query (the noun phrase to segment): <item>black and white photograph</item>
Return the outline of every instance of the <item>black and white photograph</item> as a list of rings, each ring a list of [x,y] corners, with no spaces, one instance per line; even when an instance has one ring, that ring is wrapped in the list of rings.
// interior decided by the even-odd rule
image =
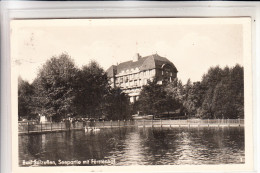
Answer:
[[[28,19],[12,20],[10,26],[11,48],[11,72],[15,86],[14,101],[17,110],[12,111],[15,133],[17,137],[17,143],[13,157],[17,162],[18,167],[28,168],[33,167],[39,168],[70,167],[76,168],[93,167],[133,166],[217,166],[235,169],[251,165],[252,146],[250,133],[252,118],[250,107],[250,81],[251,50],[251,19],[246,17],[235,18],[95,18],[73,19]]]

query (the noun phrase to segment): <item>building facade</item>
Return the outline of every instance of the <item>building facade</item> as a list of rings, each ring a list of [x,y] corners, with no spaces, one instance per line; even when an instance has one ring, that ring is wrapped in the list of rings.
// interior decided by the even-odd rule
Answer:
[[[158,84],[162,84],[165,81],[171,81],[177,77],[177,70],[173,63],[166,58],[162,57],[157,54],[149,55],[151,56],[142,57],[138,54],[136,54],[131,61],[123,62],[117,65],[113,65],[106,70],[107,74],[110,79],[110,83],[112,87],[120,87],[123,91],[129,95],[131,103],[139,98],[140,92],[143,86],[147,84],[148,80],[152,81],[156,78]]]

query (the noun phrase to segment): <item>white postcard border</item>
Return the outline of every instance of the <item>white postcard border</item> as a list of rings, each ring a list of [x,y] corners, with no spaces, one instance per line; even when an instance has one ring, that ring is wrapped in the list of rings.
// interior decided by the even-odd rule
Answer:
[[[11,8],[11,11],[4,13],[4,33],[9,35],[9,19],[16,18],[37,18],[61,18],[94,17],[105,17],[103,16],[113,17],[183,17],[187,16],[192,17],[236,17],[244,16],[251,17],[252,21],[251,25],[253,35],[251,38],[251,29],[246,27],[246,38],[249,39],[244,42],[244,48],[246,53],[245,68],[245,88],[252,88],[250,89],[245,89],[245,99],[247,103],[245,107],[246,114],[253,115],[253,92],[254,92],[252,83],[253,79],[252,70],[251,53],[253,62],[257,61],[255,55],[255,45],[254,41],[255,29],[254,19],[259,19],[259,12],[257,17],[254,6],[244,7],[233,7],[235,10],[225,7],[227,4],[215,3],[209,3],[212,7],[205,6],[193,7],[197,5],[185,6],[180,11],[180,3],[174,4],[168,3],[162,4],[156,7],[156,3],[147,3],[142,2],[126,3],[113,3],[117,7],[121,5],[127,8],[124,10],[110,7],[114,5],[107,5],[108,11],[99,13],[99,9],[106,9],[104,6],[99,3],[95,4],[96,3],[78,3],[80,4],[85,4],[79,8],[81,9],[75,13],[75,9],[79,9],[77,5],[69,7],[69,5],[74,3],[55,4],[56,9],[51,9],[52,4],[36,3],[24,3],[13,3],[7,4],[7,8]],[[1,145],[1,154],[3,152],[7,161],[5,161],[7,170],[12,161],[13,168],[13,172],[28,172],[32,171],[43,172],[47,171],[55,172],[59,171],[70,172],[103,171],[115,172],[116,171],[133,171],[130,166],[124,167],[108,167],[104,166],[100,167],[90,167],[90,169],[83,167],[68,167],[34,168],[24,168],[14,166],[18,164],[18,153],[11,149],[10,140],[12,135],[12,149],[18,148],[18,144],[17,140],[18,134],[17,123],[17,119],[14,115],[10,120],[9,114],[15,115],[18,111],[13,109],[12,103],[17,101],[8,98],[17,98],[17,93],[10,91],[17,91],[17,85],[12,85],[18,83],[14,80],[15,72],[10,73],[10,68],[12,68],[9,51],[9,37],[5,36],[3,47],[1,65],[3,68],[1,75],[1,80],[5,79],[6,83],[1,86],[1,114],[4,113],[4,121],[1,121],[1,142],[4,138],[4,151]],[[256,164],[256,159],[252,159],[256,142],[255,144],[252,140],[257,138],[253,134],[256,130],[256,123],[255,119],[256,113],[253,117],[245,121],[245,141],[251,141],[251,144],[246,143],[246,160],[251,159],[251,163],[247,162],[248,169],[244,169],[244,165],[236,165],[198,166],[182,165],[180,169],[176,166],[152,166],[148,169],[142,166],[135,166],[134,168],[136,172],[152,171],[155,172],[164,172],[183,171],[187,172],[197,170],[196,172],[209,171],[234,171],[252,171],[254,161]],[[2,133],[3,129],[9,129],[9,137],[7,133]],[[13,151],[12,155],[13,159],[12,160],[9,151]],[[253,51],[251,51],[251,43],[253,43]],[[12,74],[12,80],[10,83],[10,74]],[[2,98],[7,99],[4,104]],[[3,165],[3,156],[1,156],[1,161]],[[143,12],[140,14],[140,5]],[[31,10],[25,10],[27,6]],[[40,9],[36,11],[36,7],[40,7]],[[148,11],[154,8],[154,12]]]

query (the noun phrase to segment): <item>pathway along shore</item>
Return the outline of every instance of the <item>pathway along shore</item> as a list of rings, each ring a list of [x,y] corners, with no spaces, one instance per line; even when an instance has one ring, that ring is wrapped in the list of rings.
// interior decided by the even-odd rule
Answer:
[[[244,126],[244,119],[205,119],[199,120],[195,119],[189,119],[185,120],[137,120],[105,121],[83,122],[48,122],[44,123],[32,122],[18,122],[18,135],[30,134],[34,134],[49,133],[66,131],[75,130],[81,130],[85,128],[85,126],[89,127],[106,128],[132,127],[165,127],[169,128],[180,127],[188,127],[186,128],[195,127],[237,127]]]

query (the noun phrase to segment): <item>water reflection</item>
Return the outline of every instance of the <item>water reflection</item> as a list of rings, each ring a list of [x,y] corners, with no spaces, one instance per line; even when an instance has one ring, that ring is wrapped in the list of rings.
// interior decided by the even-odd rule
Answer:
[[[178,127],[176,128],[116,128],[102,129],[97,133],[86,133],[83,131],[77,131],[31,135],[27,135],[19,136],[19,154],[20,166],[23,160],[32,160],[36,159],[43,160],[64,160],[115,159],[117,165],[163,165],[196,164],[228,164],[232,163],[237,164],[244,160],[244,128],[240,127],[194,127],[186,128]]]

